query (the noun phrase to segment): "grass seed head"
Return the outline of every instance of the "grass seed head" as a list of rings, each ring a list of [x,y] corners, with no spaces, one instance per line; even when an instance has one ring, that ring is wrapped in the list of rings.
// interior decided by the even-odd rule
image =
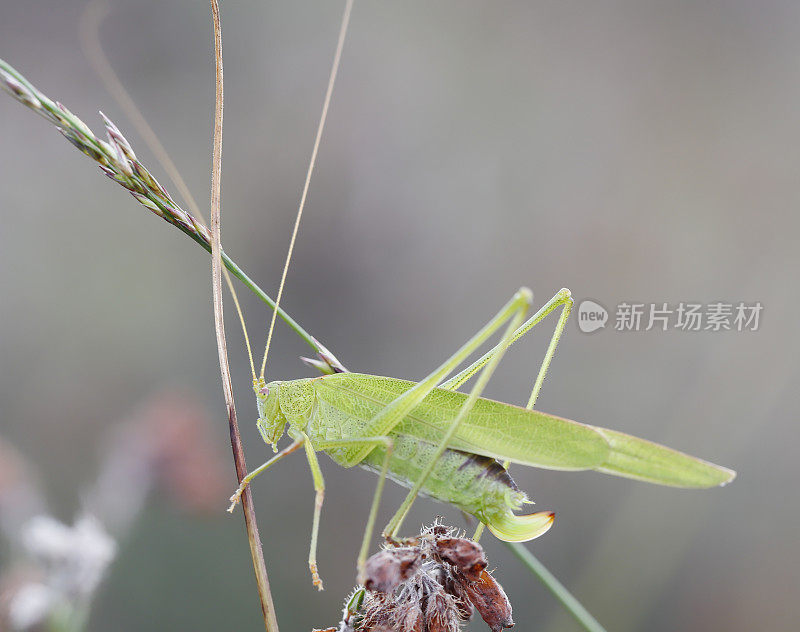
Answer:
[[[181,208],[166,190],[137,158],[132,147],[116,125],[101,112],[106,131],[107,141],[98,138],[86,124],[63,105],[48,98],[12,67],[0,58],[0,84],[12,97],[50,121],[67,140],[80,151],[98,164],[105,175],[128,190],[139,203],[210,249],[211,235],[205,224]]]

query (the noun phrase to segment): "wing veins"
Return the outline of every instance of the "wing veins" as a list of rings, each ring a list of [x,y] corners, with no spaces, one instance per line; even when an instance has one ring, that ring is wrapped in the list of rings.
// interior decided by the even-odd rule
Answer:
[[[456,435],[458,443],[448,445],[448,448],[469,452],[502,460],[508,459],[514,462],[545,469],[568,470],[585,470],[600,467],[605,459],[597,459],[590,463],[575,465],[563,464],[564,456],[557,456],[562,463],[555,464],[540,463],[530,458],[526,459],[497,450],[490,449],[465,435],[464,431],[472,430],[476,433],[483,431],[502,432],[502,429],[484,426],[476,421],[475,416],[471,413],[463,422],[462,427]],[[402,393],[395,393],[379,384],[380,380],[389,380],[396,383],[408,384],[413,387],[413,382],[396,378],[347,373],[347,377],[337,380],[326,377],[320,378],[329,388],[336,389],[379,406],[385,406]],[[417,416],[412,410],[392,432],[397,432],[402,426],[402,433],[430,442],[432,437],[416,432],[414,425],[418,424],[430,430],[434,438],[443,436],[444,430],[437,424]],[[357,390],[349,385],[341,383],[342,379],[356,379],[362,375],[373,380],[371,387],[388,395],[389,399],[385,401]],[[606,438],[592,426],[538,412],[553,421],[588,430],[610,450],[610,446]],[[479,399],[517,412],[530,413],[525,408],[486,398]],[[428,402],[427,398],[420,404],[453,415],[453,410],[448,410],[440,404]],[[495,411],[483,411],[482,414],[500,418],[503,413]],[[457,392],[438,389],[432,392],[449,395]],[[508,443],[515,439],[514,434],[504,434],[504,438]],[[534,425],[537,420],[534,416],[530,421]],[[406,424],[404,420],[411,420],[413,424]]]

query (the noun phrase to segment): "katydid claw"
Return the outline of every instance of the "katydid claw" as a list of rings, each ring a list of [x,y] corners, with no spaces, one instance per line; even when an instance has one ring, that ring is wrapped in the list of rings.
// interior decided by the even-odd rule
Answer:
[[[309,563],[309,568],[312,575],[312,583],[319,591],[323,591],[324,589],[323,583],[320,576],[318,572],[316,563]]]

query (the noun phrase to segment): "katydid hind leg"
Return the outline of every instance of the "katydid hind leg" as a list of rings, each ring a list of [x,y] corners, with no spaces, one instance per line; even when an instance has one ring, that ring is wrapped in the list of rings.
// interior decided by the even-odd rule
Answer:
[[[472,389],[455,417],[451,422],[434,455],[412,487],[405,500],[384,530],[384,534],[390,537],[395,536],[415,499],[458,429],[462,421],[468,414],[483,391],[517,329],[522,322],[532,302],[532,293],[523,287],[504,307],[470,342],[471,343],[478,339],[482,342],[506,324],[506,329],[499,344],[495,348]],[[468,347],[472,352],[478,345],[472,345],[468,343],[442,365],[452,369],[465,359],[466,355],[461,352]]]
[[[530,396],[526,408],[533,409],[538,398],[543,383],[556,349],[564,330],[573,305],[573,300],[568,290],[563,289],[558,293],[544,306],[543,309],[553,305],[552,309],[562,306],[561,312],[538,373]]]
[[[561,307],[561,311],[546,352],[536,377],[526,408],[533,409],[556,349],[564,330],[573,305],[573,300],[568,289],[562,288],[515,332],[509,345],[522,337],[552,312]],[[468,380],[489,360],[486,355],[461,372],[441,387],[455,390]],[[480,523],[477,527],[472,540],[479,541],[485,527],[485,523]],[[507,469],[509,465],[508,460],[502,464]],[[488,353],[495,351],[496,347]]]
[[[563,288],[557,293],[533,315],[516,330],[511,338],[509,346],[521,338],[553,311],[562,306],[562,312],[554,334],[555,343],[551,340],[551,346],[554,351],[574,302],[570,292],[567,288]],[[490,360],[492,356],[499,348],[499,344],[487,352],[480,358],[438,387],[448,390],[456,390],[472,377]],[[544,373],[540,370],[543,381],[551,355],[548,358],[547,354],[543,363]]]

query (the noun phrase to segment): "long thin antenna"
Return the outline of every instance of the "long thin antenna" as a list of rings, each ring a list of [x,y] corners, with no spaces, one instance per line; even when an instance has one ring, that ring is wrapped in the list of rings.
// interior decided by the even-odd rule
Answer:
[[[342,20],[337,44],[321,115],[300,201],[281,278],[276,300],[276,308],[273,312],[268,333],[266,345],[261,367],[260,376],[263,380],[277,314],[277,308],[280,304],[281,299],[299,227],[307,197],[314,168],[328,112],[334,86],[340,62],[345,39],[348,28],[354,0],[347,0]]]
[[[103,48],[99,36],[99,28],[111,10],[105,0],[90,0],[85,7],[80,20],[79,38],[84,55],[90,63],[108,91],[123,111],[173,183],[195,217],[207,223],[193,195],[170,156],[113,69]],[[249,336],[237,293],[227,269],[223,268],[222,272],[233,299],[242,329],[248,353],[253,379],[256,375]]]

